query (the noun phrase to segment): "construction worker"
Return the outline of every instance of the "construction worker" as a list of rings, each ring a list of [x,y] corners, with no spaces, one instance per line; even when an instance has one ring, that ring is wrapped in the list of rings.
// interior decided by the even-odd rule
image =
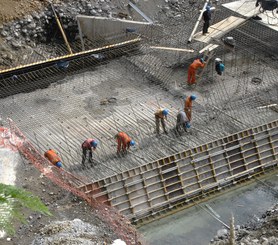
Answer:
[[[177,115],[176,131],[179,133],[181,133],[181,131],[183,128],[186,133],[187,131],[187,129],[191,126],[188,118],[187,117],[186,113],[184,111],[180,111]]]
[[[127,134],[123,132],[119,132],[115,137],[115,138],[117,141],[117,153],[123,152],[121,153],[127,153],[127,150],[131,147],[129,146],[133,146],[135,145],[135,141],[130,138]]]
[[[89,150],[89,161],[91,164],[91,165],[93,164],[93,160],[92,155],[93,150],[96,150],[97,144],[98,146],[98,141],[96,139],[92,139],[90,138],[86,140],[82,143],[82,165],[85,166],[85,161],[87,157],[87,153]]]
[[[192,102],[197,98],[196,95],[192,94],[193,95],[188,96],[185,101],[184,107],[184,111],[190,123],[192,119]]]
[[[157,110],[154,115],[155,115],[156,129],[156,133],[159,134],[160,132],[160,122],[161,122],[163,130],[165,134],[169,134],[168,133],[166,129],[166,125],[165,120],[167,120],[167,115],[169,114],[169,110],[167,109],[161,109],[161,108]]]
[[[210,25],[211,15],[211,10],[209,4],[208,6],[207,4],[206,9],[203,13],[202,17],[203,17],[204,24],[203,25],[203,35],[206,35],[208,33],[208,29]]]
[[[66,70],[69,66],[69,61],[65,61],[61,60],[57,62],[56,65],[59,69],[64,70]]]
[[[54,165],[59,168],[63,167],[62,166],[61,159],[53,149],[50,149],[44,153],[45,158],[46,158]]]
[[[220,58],[216,58],[215,61],[215,69],[218,75],[222,75],[222,74],[224,71],[225,67],[222,60]]]
[[[188,78],[187,83],[190,85],[195,84],[196,80],[196,71],[199,67],[204,68],[205,64],[205,62],[203,58],[197,58],[199,59],[195,59],[191,65],[189,66],[188,73]]]

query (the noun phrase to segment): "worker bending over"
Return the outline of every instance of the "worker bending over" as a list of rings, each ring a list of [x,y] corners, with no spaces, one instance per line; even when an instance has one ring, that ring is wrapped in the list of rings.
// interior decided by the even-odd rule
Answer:
[[[163,130],[165,134],[169,134],[168,133],[166,129],[166,125],[165,120],[167,120],[167,115],[169,114],[169,110],[167,109],[160,109],[156,111],[154,115],[155,115],[156,129],[156,133],[159,134],[160,132],[160,122],[161,122]]]
[[[127,153],[127,150],[131,147],[129,146],[134,146],[135,144],[135,143],[127,134],[123,132],[119,132],[115,137],[115,138],[117,141],[117,153],[123,152],[121,153]]]
[[[187,129],[191,126],[188,118],[187,117],[185,112],[183,111],[181,111],[177,114],[177,118],[176,129],[178,133],[182,133],[181,132],[183,128],[186,133],[187,131]]]
[[[85,166],[85,162],[87,157],[87,152],[89,152],[89,163],[90,161],[91,165],[93,165],[93,161],[92,154],[95,149],[96,151],[97,144],[98,146],[98,141],[96,139],[92,139],[90,138],[86,140],[82,143],[82,165]]]
[[[203,58],[197,58],[199,59],[195,59],[191,65],[189,66],[188,73],[188,78],[187,83],[190,85],[195,84],[196,80],[196,71],[199,67],[204,68],[205,64],[205,62]]]
[[[59,168],[63,167],[62,166],[61,159],[53,149],[50,149],[44,153],[45,158],[46,158],[54,165]]]
[[[193,93],[192,95],[187,97],[185,101],[184,107],[184,111],[190,123],[192,119],[192,102],[197,98]]]

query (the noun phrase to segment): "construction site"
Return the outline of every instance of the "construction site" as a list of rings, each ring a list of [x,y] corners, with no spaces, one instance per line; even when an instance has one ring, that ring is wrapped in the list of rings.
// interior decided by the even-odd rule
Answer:
[[[256,1],[229,1],[161,1],[110,1],[114,3],[113,16],[94,16],[79,14],[75,16],[78,29],[76,40],[66,39],[69,35],[65,29],[56,2],[52,7],[53,21],[58,41],[36,46],[27,56],[20,54],[16,62],[2,64],[0,72],[0,95],[1,145],[19,152],[24,163],[16,167],[18,172],[29,164],[56,185],[80,198],[95,210],[99,219],[108,224],[118,237],[129,244],[209,244],[217,230],[212,230],[204,240],[152,242],[152,238],[145,239],[136,228],[142,227],[142,231],[164,217],[176,215],[196,207],[210,204],[209,200],[234,193],[244,186],[273,179],[273,183],[278,183],[273,174],[277,174],[278,158],[278,51],[277,47],[278,33],[278,9],[264,9],[262,3],[256,8]],[[187,131],[177,132],[176,127],[178,113],[184,110],[185,100],[193,94],[196,98],[193,102],[190,126]],[[93,163],[82,164],[82,143],[89,138],[97,139],[98,144],[93,153]],[[123,131],[136,143],[124,154],[117,154],[117,142],[114,136]],[[205,66],[197,71],[195,84],[189,85],[187,81],[189,65],[196,59],[204,59]],[[162,131],[157,135],[155,111],[168,108],[166,124],[167,134]],[[43,156],[48,149],[54,149],[61,158],[62,168],[57,168]],[[207,34],[202,33],[203,24],[202,16],[208,5],[211,9],[211,19]],[[278,202],[277,185],[271,187],[276,194],[267,204],[264,211]],[[217,58],[226,66],[220,76],[215,70]],[[219,205],[220,211],[229,201],[228,195],[226,204]],[[86,1],[91,3],[105,4],[100,1]],[[235,219],[236,224],[246,221]],[[87,243],[92,244],[110,244],[106,243]],[[232,44],[225,41],[232,40]]]

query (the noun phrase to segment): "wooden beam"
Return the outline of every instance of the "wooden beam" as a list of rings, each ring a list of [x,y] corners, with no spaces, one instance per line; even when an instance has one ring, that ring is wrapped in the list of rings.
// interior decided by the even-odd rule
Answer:
[[[154,46],[150,46],[151,49],[159,49],[163,50],[176,51],[185,52],[189,52],[191,53],[195,51],[192,49],[188,49],[174,48],[168,47]]]

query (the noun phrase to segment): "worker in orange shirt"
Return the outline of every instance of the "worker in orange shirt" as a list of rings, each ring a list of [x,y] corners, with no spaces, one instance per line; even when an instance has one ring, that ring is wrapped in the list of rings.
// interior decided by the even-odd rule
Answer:
[[[85,166],[85,162],[87,157],[87,153],[89,150],[89,161],[91,164],[92,166],[93,162],[92,153],[95,149],[96,151],[97,144],[98,146],[98,141],[95,139],[88,138],[88,139],[83,142],[82,145],[82,165]]]
[[[123,132],[119,132],[115,137],[115,138],[117,141],[117,153],[123,152],[121,153],[127,153],[127,150],[131,147],[129,146],[133,146],[135,145],[135,141],[130,138],[127,134]]]
[[[161,122],[163,130],[165,134],[169,134],[168,133],[166,129],[166,125],[165,120],[167,120],[167,115],[169,114],[169,110],[167,109],[160,109],[162,108],[158,109],[154,114],[155,115],[156,129],[156,133],[159,134],[160,132],[160,122]]]
[[[59,168],[63,167],[62,166],[61,159],[53,149],[50,149],[44,153],[45,158],[47,158],[51,163]]]
[[[203,58],[197,58],[199,59],[195,59],[191,65],[189,66],[188,73],[188,78],[187,83],[190,85],[194,84],[196,81],[196,71],[199,67],[204,68],[205,64],[205,62]]]
[[[190,122],[192,118],[192,102],[197,98],[196,95],[192,94],[192,95],[187,97],[185,101],[184,108],[184,112],[185,112],[187,117],[189,121]]]

